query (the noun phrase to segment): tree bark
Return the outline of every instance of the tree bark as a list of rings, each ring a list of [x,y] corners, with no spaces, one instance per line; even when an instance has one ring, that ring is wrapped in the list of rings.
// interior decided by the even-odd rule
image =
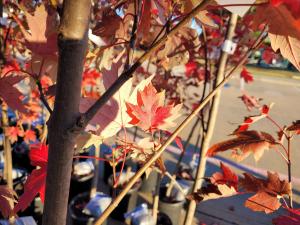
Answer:
[[[57,80],[55,104],[53,112],[49,120],[49,138],[48,136],[49,150],[46,186],[46,193],[44,209],[43,225],[61,225],[66,224],[66,218],[73,156],[75,141],[77,134],[70,131],[70,129],[76,122],[79,116],[79,106],[81,90],[81,84],[84,60],[87,46],[87,32],[89,20],[91,4],[90,0],[64,0],[63,10],[63,14],[58,37],[59,56]]]

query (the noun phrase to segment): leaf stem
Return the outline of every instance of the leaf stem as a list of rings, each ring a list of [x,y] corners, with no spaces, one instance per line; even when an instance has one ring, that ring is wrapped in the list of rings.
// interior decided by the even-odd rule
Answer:
[[[287,154],[288,158],[288,181],[290,185],[291,190],[291,194],[289,196],[289,202],[290,208],[293,208],[293,198],[292,183],[292,177],[291,166],[292,166],[290,158],[291,152],[291,138],[289,137],[287,138],[288,144],[288,156]]]
[[[277,149],[276,153],[277,151],[287,164],[289,163],[288,159],[287,159],[285,155],[284,157],[284,155],[279,149],[275,148],[276,151]]]
[[[278,128],[280,132],[284,132],[283,133],[288,140],[288,135],[287,135],[279,124],[272,118],[268,115],[265,117]]]

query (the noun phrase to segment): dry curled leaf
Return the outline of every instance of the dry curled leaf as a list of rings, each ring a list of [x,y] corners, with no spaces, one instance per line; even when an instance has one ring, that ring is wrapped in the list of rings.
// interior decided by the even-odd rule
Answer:
[[[285,180],[280,180],[280,179],[277,173],[268,172],[268,176],[266,180],[257,178],[250,174],[244,172],[244,178],[240,178],[240,186],[244,188],[248,192],[255,192],[256,194],[246,200],[245,206],[255,211],[263,211],[266,213],[271,213],[277,210],[281,206],[280,199],[287,195],[291,195],[291,187],[289,183]]]
[[[215,185],[210,183],[205,186],[201,187],[198,191],[188,195],[186,198],[190,200],[194,200],[198,203],[202,201],[210,200],[215,199],[226,197],[229,197],[236,194],[237,193],[234,187],[229,187],[229,186],[225,184]]]
[[[264,150],[267,150],[273,146],[277,144],[274,138],[268,133],[251,130],[252,131],[246,131],[236,132],[234,135],[237,137],[215,144],[208,150],[206,155],[210,157],[218,153],[223,151],[232,150],[233,157],[240,161],[244,159],[250,155],[252,152],[256,161],[258,161],[262,157]]]
[[[296,120],[298,121],[292,122],[294,123],[285,129],[288,131],[295,132],[296,134],[300,134],[300,120]]]
[[[11,189],[4,185],[0,185],[0,211],[2,214],[4,218],[8,218],[13,215],[14,215],[13,211],[12,206],[10,203],[12,200],[12,202],[16,202],[17,195],[14,190]]]
[[[210,179],[211,183],[217,185],[221,184],[225,184],[230,187],[234,187],[236,191],[238,187],[238,177],[231,169],[221,162],[220,163],[220,167],[222,171],[223,172],[217,172],[212,175]]]

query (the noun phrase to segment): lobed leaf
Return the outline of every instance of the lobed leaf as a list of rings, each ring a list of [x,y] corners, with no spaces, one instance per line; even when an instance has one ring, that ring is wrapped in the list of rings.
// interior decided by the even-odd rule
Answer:
[[[258,161],[262,157],[264,150],[267,150],[274,145],[277,144],[274,138],[269,134],[264,132],[260,132],[252,130],[253,131],[241,131],[235,133],[236,137],[216,144],[209,148],[207,152],[206,156],[211,157],[218,153],[223,151],[232,150],[233,157],[240,161],[246,158],[251,153],[253,153],[255,160]]]

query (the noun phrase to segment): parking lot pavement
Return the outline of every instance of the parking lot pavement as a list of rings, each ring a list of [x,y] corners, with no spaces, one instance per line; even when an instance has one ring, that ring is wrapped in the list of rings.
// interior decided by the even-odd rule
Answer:
[[[290,76],[270,76],[263,71],[261,73],[256,70],[254,76],[254,83],[245,86],[249,95],[262,98],[262,104],[266,104],[275,103],[270,112],[271,117],[281,125],[289,125],[294,121],[300,119],[300,106],[299,102],[300,92],[300,80],[291,78]],[[272,218],[279,215],[281,211],[268,215],[261,213],[255,213],[242,206],[246,196],[237,196],[220,200],[212,200],[199,204],[197,211],[197,218],[209,224],[237,224],[246,225],[271,224]],[[230,138],[228,135],[232,133],[243,120],[245,116],[254,115],[258,113],[257,111],[249,112],[238,97],[241,96],[238,74],[235,75],[222,90],[222,96],[216,126],[213,135],[211,144]],[[287,175],[287,166],[273,148],[264,153],[263,157],[256,163],[251,155],[239,164],[231,160],[229,152],[220,154],[227,163],[234,163],[230,166],[240,175],[245,171],[263,176],[269,171],[276,172],[280,174],[281,179],[286,179]],[[300,136],[294,138],[291,146],[292,150],[292,172],[294,184],[294,196],[295,206],[299,208],[300,198],[300,166],[297,161],[300,157]],[[267,132],[277,138],[276,127],[264,119],[250,128]],[[169,169],[175,164],[178,153],[170,151],[164,156],[168,159]],[[217,166],[209,162],[207,168],[206,174],[210,175],[217,170]],[[185,140],[188,135],[192,125],[192,124],[182,132],[181,137]],[[196,144],[196,131],[191,143]],[[189,163],[191,159],[188,155],[184,162]],[[238,168],[234,165],[242,165]]]

